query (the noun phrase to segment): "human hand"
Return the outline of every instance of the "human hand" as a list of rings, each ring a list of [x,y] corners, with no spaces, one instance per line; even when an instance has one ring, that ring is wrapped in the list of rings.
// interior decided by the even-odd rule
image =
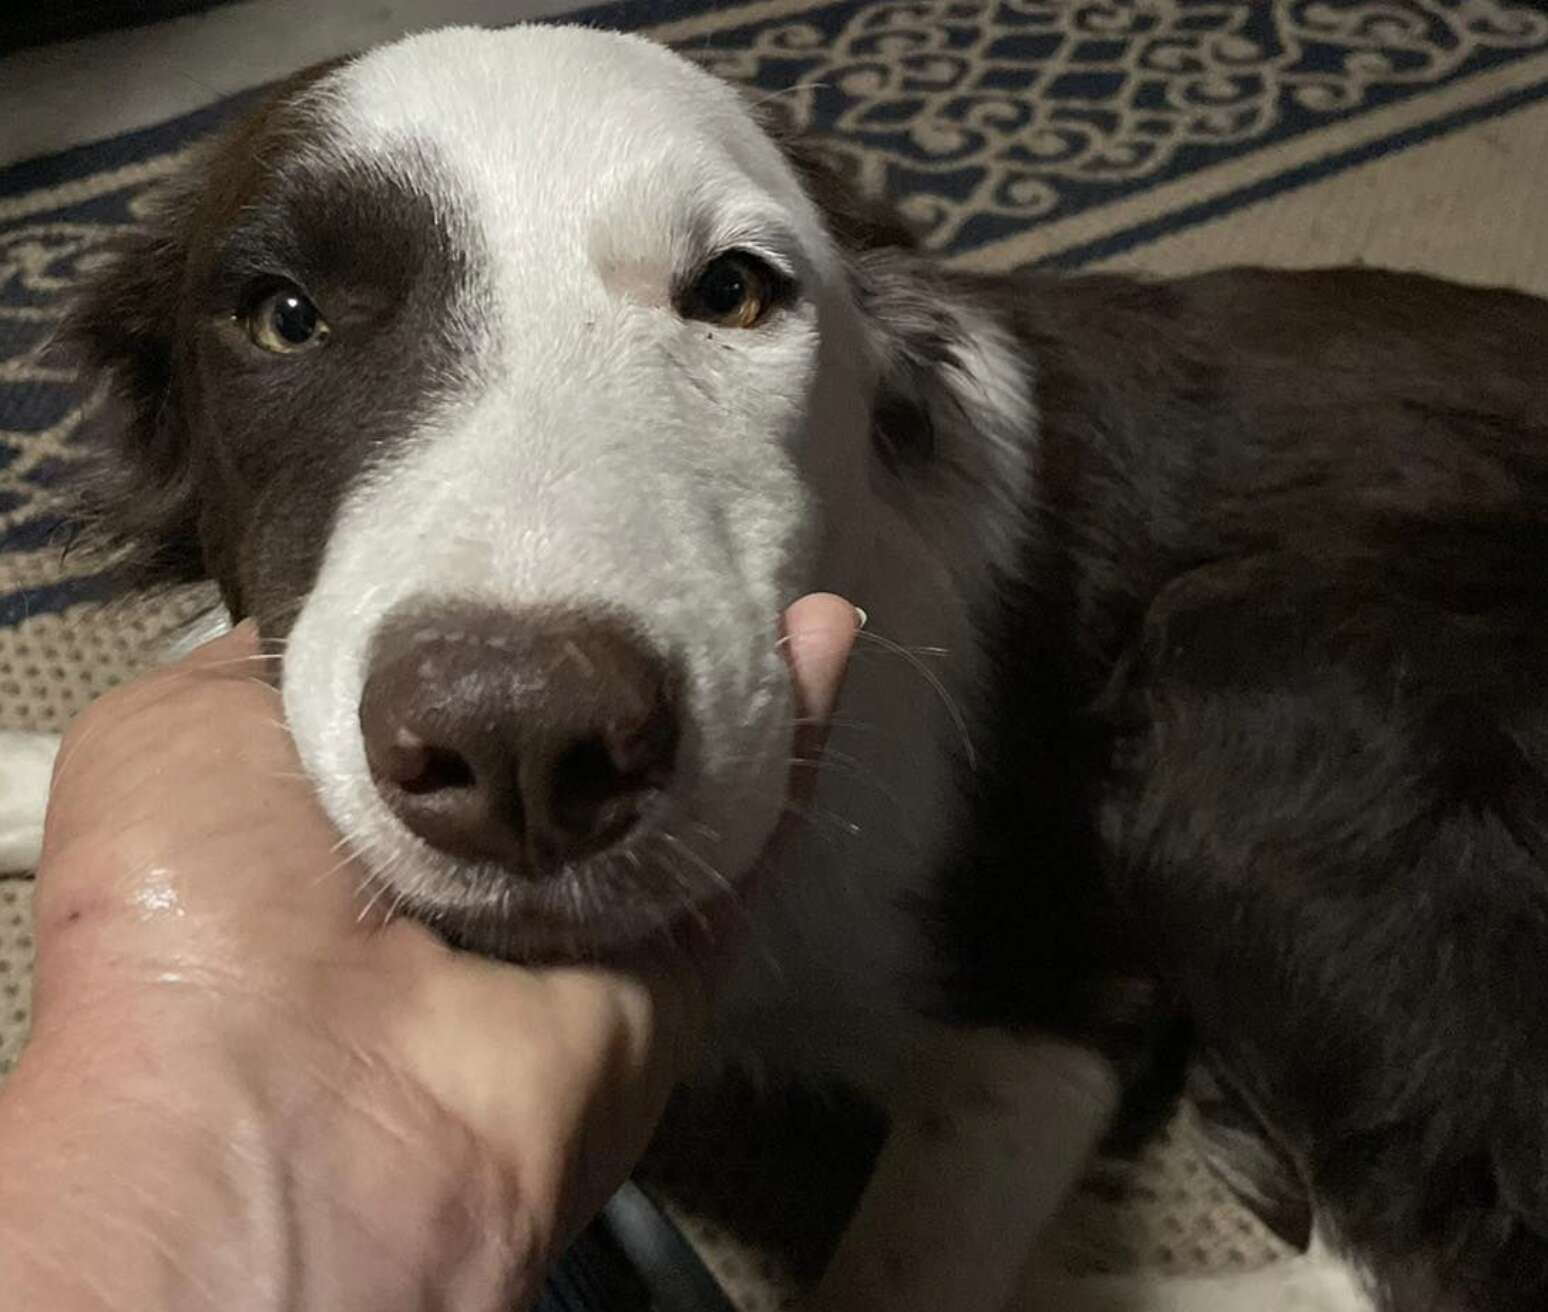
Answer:
[[[33,1038],[0,1098],[0,1214],[8,1220],[0,1280],[26,1306],[117,1308],[508,1308],[535,1297],[548,1262],[623,1179],[644,1147],[672,1085],[691,1068],[710,990],[702,956],[667,952],[620,966],[522,969],[451,951],[415,922],[364,917],[355,892],[364,874],[345,857],[302,772],[247,628],[104,698],[73,725],[59,754],[36,903],[38,952]],[[854,630],[853,611],[836,597],[806,597],[785,616],[792,669],[805,716],[820,722],[830,710]]]

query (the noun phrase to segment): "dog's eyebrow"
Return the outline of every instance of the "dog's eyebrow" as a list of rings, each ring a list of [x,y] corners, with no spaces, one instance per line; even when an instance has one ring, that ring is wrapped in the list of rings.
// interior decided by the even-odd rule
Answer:
[[[293,275],[302,261],[300,248],[291,227],[277,214],[263,210],[248,212],[242,222],[228,231],[216,247],[216,267],[218,274],[226,278],[241,279],[276,274]]]
[[[780,274],[792,281],[798,281],[801,274],[801,264],[797,247],[792,243],[784,243],[769,240],[765,233],[743,237],[734,237],[727,241],[721,249],[743,249],[765,260]]]
[[[305,285],[341,278],[353,284],[406,285],[427,264],[460,271],[465,253],[432,199],[417,188],[410,169],[390,167],[392,161],[376,161],[366,167],[294,167],[274,171],[235,214],[214,245],[214,277],[224,285],[258,277],[284,276]],[[417,155],[413,162],[421,176],[426,171]]]
[[[799,280],[805,270],[806,262],[802,246],[792,226],[776,213],[763,212],[754,214],[706,215],[694,228],[694,254],[702,260],[732,249],[744,249],[762,258],[788,279]]]

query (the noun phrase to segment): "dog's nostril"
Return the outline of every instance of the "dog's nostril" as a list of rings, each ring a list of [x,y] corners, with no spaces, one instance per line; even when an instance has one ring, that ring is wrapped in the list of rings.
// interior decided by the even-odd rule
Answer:
[[[561,754],[553,766],[551,782],[552,808],[558,818],[569,828],[583,827],[597,809],[629,789],[628,778],[615,764],[605,740],[599,737],[576,744]]]
[[[643,717],[636,717],[631,723],[614,723],[601,738],[609,765],[621,777],[639,776],[645,783],[660,782],[655,777],[665,768],[670,768],[676,745],[676,722],[670,700],[658,690],[657,697]]]
[[[416,734],[405,728],[400,728],[389,752],[382,773],[387,780],[414,796],[447,790],[472,788],[476,782],[474,771],[465,758],[457,751],[427,743]]]
[[[604,837],[621,835],[637,818],[641,804],[668,780],[674,744],[669,727],[670,717],[657,713],[645,727],[596,735],[570,746],[553,763],[549,785],[550,809],[559,827],[570,833],[589,833]]]

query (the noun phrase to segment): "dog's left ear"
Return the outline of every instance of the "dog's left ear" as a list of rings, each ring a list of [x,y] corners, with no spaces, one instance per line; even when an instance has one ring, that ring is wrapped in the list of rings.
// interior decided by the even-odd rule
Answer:
[[[872,445],[883,467],[902,477],[956,463],[959,446],[976,431],[1029,422],[1030,403],[1013,347],[984,289],[970,278],[948,272],[927,252],[898,210],[885,199],[866,192],[844,166],[843,159],[788,131],[764,115],[765,130],[784,154],[845,258],[854,299],[866,326],[878,381],[872,408]]]
[[[851,276],[856,302],[867,326],[878,369],[878,390],[873,407],[872,440],[877,456],[890,471],[901,474],[924,470],[940,456],[942,437],[966,420],[961,389],[964,373],[964,353],[972,349],[971,334],[947,282],[932,261],[918,252],[891,247],[859,252],[852,257]]]
[[[770,133],[798,178],[804,191],[826,220],[827,227],[842,250],[856,252],[888,249],[917,250],[918,236],[891,202],[868,192],[854,178],[845,156],[828,151],[805,139],[774,130]]]

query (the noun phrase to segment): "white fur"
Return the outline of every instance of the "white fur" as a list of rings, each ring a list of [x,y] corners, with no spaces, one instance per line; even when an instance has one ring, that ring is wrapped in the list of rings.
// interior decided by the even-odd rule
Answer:
[[[836,249],[786,163],[730,89],[664,49],[637,39],[578,29],[528,27],[497,33],[449,30],[374,51],[325,81],[317,92],[333,130],[318,151],[351,166],[390,170],[431,200],[471,262],[473,284],[455,312],[474,346],[455,398],[347,500],[290,643],[285,678],[287,717],[329,812],[367,859],[396,888],[422,895],[460,872],[404,829],[379,800],[366,768],[357,715],[371,636],[388,612],[415,599],[601,605],[625,612],[686,666],[688,708],[702,736],[697,773],[674,784],[672,830],[698,861],[734,878],[749,868],[778,820],[792,726],[787,674],[775,644],[774,617],[801,592],[822,586],[855,598],[870,612],[870,632],[905,647],[938,649],[929,676],[879,644],[862,644],[840,715],[867,724],[871,743],[855,768],[827,773],[813,811],[843,824],[843,840],[816,821],[790,841],[755,910],[753,965],[732,992],[726,1038],[776,1061],[886,1084],[910,1007],[900,987],[922,958],[899,896],[929,876],[952,815],[949,756],[978,676],[966,610],[1012,544],[1032,414],[1022,367],[984,324],[964,349],[956,386],[980,433],[966,459],[995,493],[979,511],[879,497],[869,481],[870,350]],[[753,331],[711,328],[674,312],[673,285],[711,255],[734,244],[755,250],[799,279],[800,301]]]
[[[41,851],[44,817],[53,767],[59,745],[58,735],[20,731],[0,731],[0,874],[28,873],[36,868]]]
[[[1309,1253],[1256,1270],[1241,1273],[1162,1279],[1132,1276],[1072,1278],[1034,1272],[1028,1274],[1019,1295],[1006,1307],[1005,1312],[1374,1312],[1378,1305],[1364,1276],[1354,1266],[1319,1243],[1314,1243]]]
[[[889,1140],[832,1263],[807,1307],[810,1312],[886,1309],[890,1312],[937,1312],[942,1308],[1000,1309],[1014,1293],[1028,1250],[1078,1180],[1118,1105],[1119,1083],[1108,1062],[1086,1050],[1056,1041],[995,1031],[946,1030],[922,1048],[895,1108]]]

